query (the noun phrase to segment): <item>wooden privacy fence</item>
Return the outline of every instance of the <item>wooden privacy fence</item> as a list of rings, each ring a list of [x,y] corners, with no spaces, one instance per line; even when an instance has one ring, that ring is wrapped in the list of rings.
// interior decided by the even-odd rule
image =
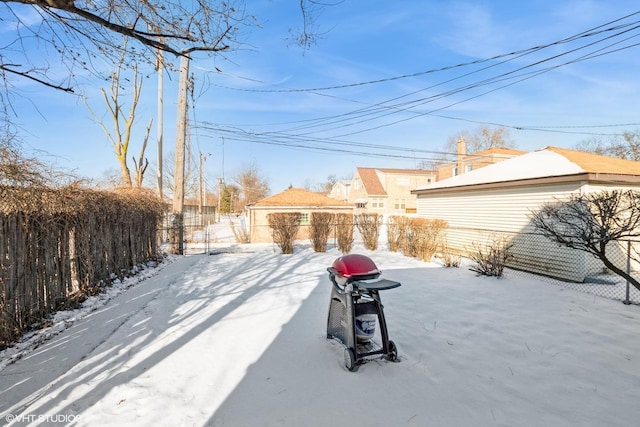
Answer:
[[[101,191],[73,188],[58,189],[6,187],[0,186],[0,349],[27,330],[34,322],[38,322],[54,311],[66,306],[71,302],[93,293],[112,278],[127,275],[133,267],[158,256],[156,233],[163,210],[161,202],[151,193],[139,190]]]

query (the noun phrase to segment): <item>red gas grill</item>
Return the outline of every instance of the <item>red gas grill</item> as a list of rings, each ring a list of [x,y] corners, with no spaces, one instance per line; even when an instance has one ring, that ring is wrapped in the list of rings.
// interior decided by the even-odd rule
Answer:
[[[397,361],[397,348],[393,341],[389,340],[383,308],[378,291],[396,288],[402,285],[398,282],[380,278],[381,272],[370,258],[357,254],[349,254],[337,258],[327,270],[333,286],[330,301],[327,326],[327,337],[336,339],[342,342],[345,347],[344,355],[346,368],[351,371],[355,371],[371,356],[381,355],[391,361]],[[379,337],[381,342],[377,344],[375,329],[377,319],[379,327]]]

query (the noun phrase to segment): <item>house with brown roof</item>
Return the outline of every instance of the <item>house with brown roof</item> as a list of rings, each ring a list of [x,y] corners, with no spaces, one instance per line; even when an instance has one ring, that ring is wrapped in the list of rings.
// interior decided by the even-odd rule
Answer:
[[[250,239],[251,243],[268,243],[273,242],[272,232],[268,222],[268,215],[272,213],[285,212],[299,212],[301,216],[301,226],[296,239],[300,240],[309,238],[308,231],[312,212],[324,212],[353,214],[353,207],[349,203],[339,200],[332,199],[324,195],[299,188],[290,188],[282,192],[258,201],[248,207]]]
[[[458,143],[457,157],[455,161],[443,163],[437,167],[437,179],[438,181],[473,171],[489,165],[493,164],[519,156],[527,153],[524,151],[500,147],[495,147],[472,154],[467,154],[465,142],[462,138]]]
[[[545,238],[534,234],[534,229],[530,222],[533,215],[544,203],[568,199],[571,194],[597,192],[605,190],[640,190],[640,162],[602,156],[584,152],[551,147],[547,147],[419,188],[412,192],[417,196],[417,214],[422,217],[446,220],[449,226],[446,235],[449,250],[465,255],[472,251],[475,244],[485,245],[491,238],[498,236],[505,238],[513,245],[510,266],[523,270],[571,281],[583,282],[588,275],[602,272],[602,263],[586,253],[561,247]],[[624,248],[611,248],[612,251],[624,251]],[[633,268],[639,268],[637,261]]]
[[[416,213],[416,197],[411,191],[434,182],[436,178],[435,172],[427,170],[411,169],[373,168],[358,167],[351,182],[348,200],[355,208],[357,213],[363,212],[385,214],[393,214]]]

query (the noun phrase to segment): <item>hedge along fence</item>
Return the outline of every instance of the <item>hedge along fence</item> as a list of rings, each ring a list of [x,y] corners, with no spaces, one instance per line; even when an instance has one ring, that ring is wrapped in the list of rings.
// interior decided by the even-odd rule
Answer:
[[[99,287],[115,276],[122,277],[130,272],[134,266],[158,257],[156,232],[164,207],[153,194],[138,190],[124,190],[109,192],[72,188],[57,189],[6,187],[0,186],[0,349],[53,312],[98,291]]]
[[[441,240],[441,232],[447,228],[447,222],[439,219],[432,220],[423,218],[412,218],[401,216],[391,216],[388,221],[387,238],[390,251],[401,251],[407,256],[414,257],[428,262],[436,252],[440,249],[444,252],[446,251],[445,244]]]
[[[378,242],[380,230],[383,220],[383,216],[376,213],[363,213],[354,216],[355,224],[362,237],[365,249],[375,251],[378,247]]]
[[[293,254],[294,246],[294,242],[300,228],[300,223],[302,215],[300,212],[285,212],[283,213],[272,213],[267,215],[269,226],[272,231],[273,240],[280,248],[283,254]]]
[[[342,213],[335,214],[336,228],[336,236],[338,248],[344,255],[351,251],[354,241],[354,228],[353,215]]]
[[[325,212],[311,212],[308,228],[308,237],[315,252],[325,252],[327,247],[327,241],[332,237],[336,239],[339,250],[346,254],[350,252],[354,241],[354,218],[352,214]],[[303,217],[301,212],[283,212],[267,214],[268,221],[274,243],[278,245],[284,254],[293,254],[295,240],[300,237],[301,221]]]
[[[327,240],[331,233],[335,219],[333,214],[329,212],[312,212],[310,218],[310,224],[309,235],[313,248],[315,252],[326,252]]]

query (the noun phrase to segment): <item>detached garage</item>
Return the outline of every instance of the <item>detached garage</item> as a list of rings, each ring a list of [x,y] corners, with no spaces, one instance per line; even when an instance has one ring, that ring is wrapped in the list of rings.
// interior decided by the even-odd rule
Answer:
[[[309,239],[308,231],[312,212],[327,212],[335,214],[340,213],[353,214],[353,206],[345,202],[329,198],[324,195],[297,188],[290,188],[282,192],[258,201],[252,205],[248,207],[249,218],[250,238],[251,243],[269,243],[273,242],[272,230],[269,226],[268,219],[268,214],[283,212],[297,212],[301,214],[301,225],[297,239]]]
[[[508,265],[523,270],[571,281],[582,282],[589,275],[602,272],[603,264],[591,255],[579,251],[562,248],[546,239],[533,234],[533,228],[530,224],[531,217],[544,203],[566,199],[573,193],[584,193],[618,189],[623,190],[640,190],[640,162],[630,161],[552,147],[543,149],[526,154],[464,174],[447,179],[413,191],[417,196],[417,216],[433,219],[443,219],[448,222],[447,239],[448,250],[465,255],[474,250],[474,245],[484,245],[494,238],[504,238],[513,244],[511,251],[513,256]],[[626,253],[625,248],[613,248]]]

